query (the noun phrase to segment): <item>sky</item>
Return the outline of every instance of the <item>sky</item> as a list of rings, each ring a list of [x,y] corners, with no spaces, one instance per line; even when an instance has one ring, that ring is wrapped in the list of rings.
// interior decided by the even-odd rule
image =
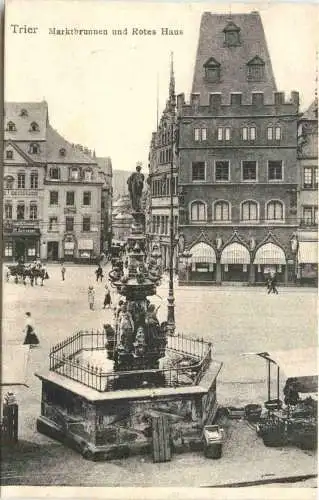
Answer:
[[[201,16],[204,11],[220,13],[247,13],[257,9],[261,14],[278,90],[288,92],[298,89],[301,99],[301,110],[306,109],[314,98],[316,82],[316,48],[318,44],[318,20],[319,7],[313,3],[252,2],[248,3],[210,2],[134,2],[114,2],[103,0],[8,0],[6,7],[5,48],[5,100],[25,102],[47,100],[51,125],[70,142],[79,143],[95,151],[97,156],[111,156],[113,169],[134,170],[137,161],[142,161],[146,170],[151,133],[156,129],[157,101],[160,116],[168,95],[170,52],[174,53],[176,93],[184,92],[187,98],[191,88]],[[54,29],[94,29],[107,30],[107,35],[53,35],[48,31]],[[161,35],[161,27],[183,32],[179,35]],[[134,29],[156,30],[156,35],[133,34]],[[113,34],[112,30],[125,30],[127,34]],[[31,29],[25,34],[24,25]]]

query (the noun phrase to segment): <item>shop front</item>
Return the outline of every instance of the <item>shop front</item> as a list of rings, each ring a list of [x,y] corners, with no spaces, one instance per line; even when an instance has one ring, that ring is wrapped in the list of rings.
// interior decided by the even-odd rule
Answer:
[[[40,244],[40,233],[38,228],[27,227],[29,228],[12,227],[12,229],[6,228],[3,237],[3,256],[4,260],[14,262],[26,262],[35,260],[39,254]]]
[[[186,277],[190,281],[204,282],[209,282],[216,281],[216,257],[215,250],[211,246],[203,242],[201,242],[196,244],[188,250],[191,255],[189,267],[187,262],[185,266]]]
[[[317,286],[318,282],[318,241],[300,241],[298,251],[298,277],[300,284],[309,285],[313,285]]]
[[[243,245],[239,243],[234,242],[224,248],[221,255],[222,281],[227,282],[240,282],[247,283],[249,280],[250,254],[247,248]]]
[[[81,262],[86,262],[88,263],[92,261],[93,257],[93,250],[94,248],[92,239],[79,239],[78,242],[78,260]]]
[[[265,283],[268,277],[272,275],[276,275],[277,281],[280,283],[287,283],[288,279],[288,270],[285,253],[282,248],[277,245],[273,243],[266,243],[259,248],[256,252],[254,261],[255,279],[255,283]]]

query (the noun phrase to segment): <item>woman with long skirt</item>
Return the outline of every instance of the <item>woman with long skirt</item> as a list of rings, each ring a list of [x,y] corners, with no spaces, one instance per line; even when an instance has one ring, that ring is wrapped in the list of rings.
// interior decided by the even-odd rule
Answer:
[[[38,345],[39,344],[39,340],[36,334],[35,333],[31,318],[31,314],[30,312],[26,312],[25,333],[24,345],[30,345],[30,347],[34,347]]]

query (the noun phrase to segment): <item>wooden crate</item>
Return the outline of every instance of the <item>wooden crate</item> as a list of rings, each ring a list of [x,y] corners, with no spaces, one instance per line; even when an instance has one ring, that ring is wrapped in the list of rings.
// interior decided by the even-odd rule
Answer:
[[[163,462],[170,461],[171,459],[170,432],[170,424],[167,416],[160,415],[152,417],[152,442],[153,460],[155,463],[159,462]]]

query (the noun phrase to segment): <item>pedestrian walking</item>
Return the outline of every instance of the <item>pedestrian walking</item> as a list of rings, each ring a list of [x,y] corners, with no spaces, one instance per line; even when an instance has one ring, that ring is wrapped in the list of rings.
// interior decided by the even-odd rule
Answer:
[[[271,284],[271,277],[272,276],[268,275],[266,281],[266,283],[267,293],[270,294],[272,289]]]
[[[36,346],[39,344],[39,340],[36,334],[35,333],[31,317],[31,313],[30,312],[26,312],[25,317],[26,315],[25,326],[24,330],[25,334],[24,345],[30,345],[31,348]]]
[[[111,306],[111,296],[110,291],[107,284],[106,286],[105,284],[105,294],[104,298],[103,309],[107,308],[106,307],[110,308]]]
[[[97,283],[100,279],[100,282],[102,282],[103,276],[103,270],[100,264],[99,264],[95,272],[96,276],[96,281]]]
[[[91,284],[88,288],[88,301],[90,310],[92,310],[94,309],[95,291],[93,286]]]
[[[272,293],[277,294],[278,294],[277,283],[277,278],[275,273],[271,278],[271,289]]]
[[[61,264],[61,269],[62,281],[66,280],[65,279],[66,268],[65,267],[63,261]]]

